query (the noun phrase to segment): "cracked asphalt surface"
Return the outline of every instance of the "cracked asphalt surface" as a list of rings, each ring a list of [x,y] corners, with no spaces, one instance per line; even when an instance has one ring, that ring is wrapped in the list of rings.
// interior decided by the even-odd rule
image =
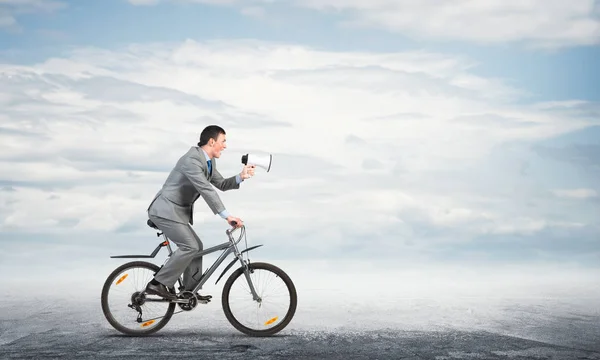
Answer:
[[[101,313],[99,301],[78,302],[74,300],[56,299],[43,305],[29,301],[25,304],[10,298],[0,304],[0,359],[85,359],[170,358],[174,356],[208,359],[434,359],[600,359],[600,316],[596,313],[577,313],[571,306],[568,311],[554,311],[551,305],[538,303],[520,308],[509,306],[515,317],[509,317],[502,313],[494,312],[495,318],[488,315],[479,321],[461,324],[460,320],[473,313],[473,306],[469,305],[467,313],[461,307],[420,306],[421,310],[431,315],[428,321],[421,315],[403,323],[402,308],[395,313],[387,313],[389,318],[399,316],[396,323],[374,318],[373,314],[384,310],[378,308],[372,312],[356,307],[349,309],[336,309],[330,306],[299,308],[297,316],[289,327],[276,336],[268,338],[252,338],[240,333],[228,324],[219,305],[218,299],[191,312],[176,314],[169,324],[153,336],[140,338],[121,335],[109,326]],[[414,313],[419,311],[419,306],[413,305],[407,310]]]
[[[251,338],[228,331],[221,332],[192,330],[169,330],[150,338],[135,338],[122,336],[105,331],[83,331],[53,329],[44,332],[26,336],[3,345],[0,354],[2,358],[38,359],[43,358],[82,359],[165,358],[180,356],[208,359],[288,359],[292,358],[313,359],[506,359],[600,359],[600,352],[572,348],[483,332],[443,331],[439,332],[375,331],[359,333],[311,332],[290,331],[278,336],[264,339]]]

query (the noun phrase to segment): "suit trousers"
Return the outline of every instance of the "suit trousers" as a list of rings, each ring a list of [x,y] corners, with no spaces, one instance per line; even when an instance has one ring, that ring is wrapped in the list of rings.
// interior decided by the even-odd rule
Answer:
[[[177,222],[163,218],[149,215],[150,220],[173,242],[177,245],[177,248],[172,254],[165,264],[155,276],[155,280],[169,287],[173,286],[181,274],[183,274],[182,282],[185,290],[193,290],[198,283],[202,274],[202,257],[195,257],[199,251],[203,250],[203,243],[193,229],[190,224],[186,224]]]

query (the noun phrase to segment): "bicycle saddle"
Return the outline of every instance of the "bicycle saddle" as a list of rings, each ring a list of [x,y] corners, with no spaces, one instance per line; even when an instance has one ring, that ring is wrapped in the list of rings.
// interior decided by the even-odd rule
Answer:
[[[149,218],[147,221],[147,225],[150,227],[158,230],[158,228]]]

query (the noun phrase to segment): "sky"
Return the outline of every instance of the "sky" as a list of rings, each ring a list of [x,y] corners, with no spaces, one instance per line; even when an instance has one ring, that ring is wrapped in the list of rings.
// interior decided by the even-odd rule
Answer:
[[[241,171],[240,157],[247,153],[273,154],[273,165],[269,173],[260,170],[238,190],[220,194],[228,210],[246,222],[249,242],[266,244],[253,255],[264,260],[355,264],[359,266],[412,266],[416,264],[467,264],[491,266],[569,266],[591,268],[600,265],[600,66],[600,2],[587,0],[557,1],[472,1],[336,0],[161,0],[60,1],[56,0],[0,0],[0,244],[0,270],[68,271],[93,264],[116,267],[109,255],[151,252],[160,239],[145,224],[147,207],[178,158],[196,143],[203,127],[217,123],[226,129],[229,146],[218,161],[221,173],[230,177]],[[194,227],[207,247],[224,241],[227,224],[198,200]]]

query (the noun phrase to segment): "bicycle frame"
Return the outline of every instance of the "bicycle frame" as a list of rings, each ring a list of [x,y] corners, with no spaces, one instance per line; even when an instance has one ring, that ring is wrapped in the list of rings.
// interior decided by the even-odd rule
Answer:
[[[235,241],[232,235],[236,228],[226,230],[228,241],[201,251],[193,258],[201,257],[218,251],[223,250],[221,254],[209,268],[202,275],[199,282],[193,290],[195,294],[208,280],[216,270],[232,252],[235,257],[227,266],[218,278],[215,283],[216,284],[230,268],[234,265],[236,261],[239,261],[244,269],[244,273],[251,290],[254,300],[259,301],[260,299],[254,287],[249,275],[248,266],[248,262],[243,259],[242,254],[246,252],[262,246],[261,244],[250,247],[240,252],[237,245],[241,241],[242,235]],[[158,253],[162,247],[167,247],[168,253],[168,259],[173,253],[173,251],[168,237],[163,232],[158,232],[157,236],[165,238],[153,251],[150,255],[121,255],[109,256],[112,258],[154,258]],[[178,282],[182,287],[182,277],[180,276]],[[242,225],[242,231],[245,231],[245,227]]]

